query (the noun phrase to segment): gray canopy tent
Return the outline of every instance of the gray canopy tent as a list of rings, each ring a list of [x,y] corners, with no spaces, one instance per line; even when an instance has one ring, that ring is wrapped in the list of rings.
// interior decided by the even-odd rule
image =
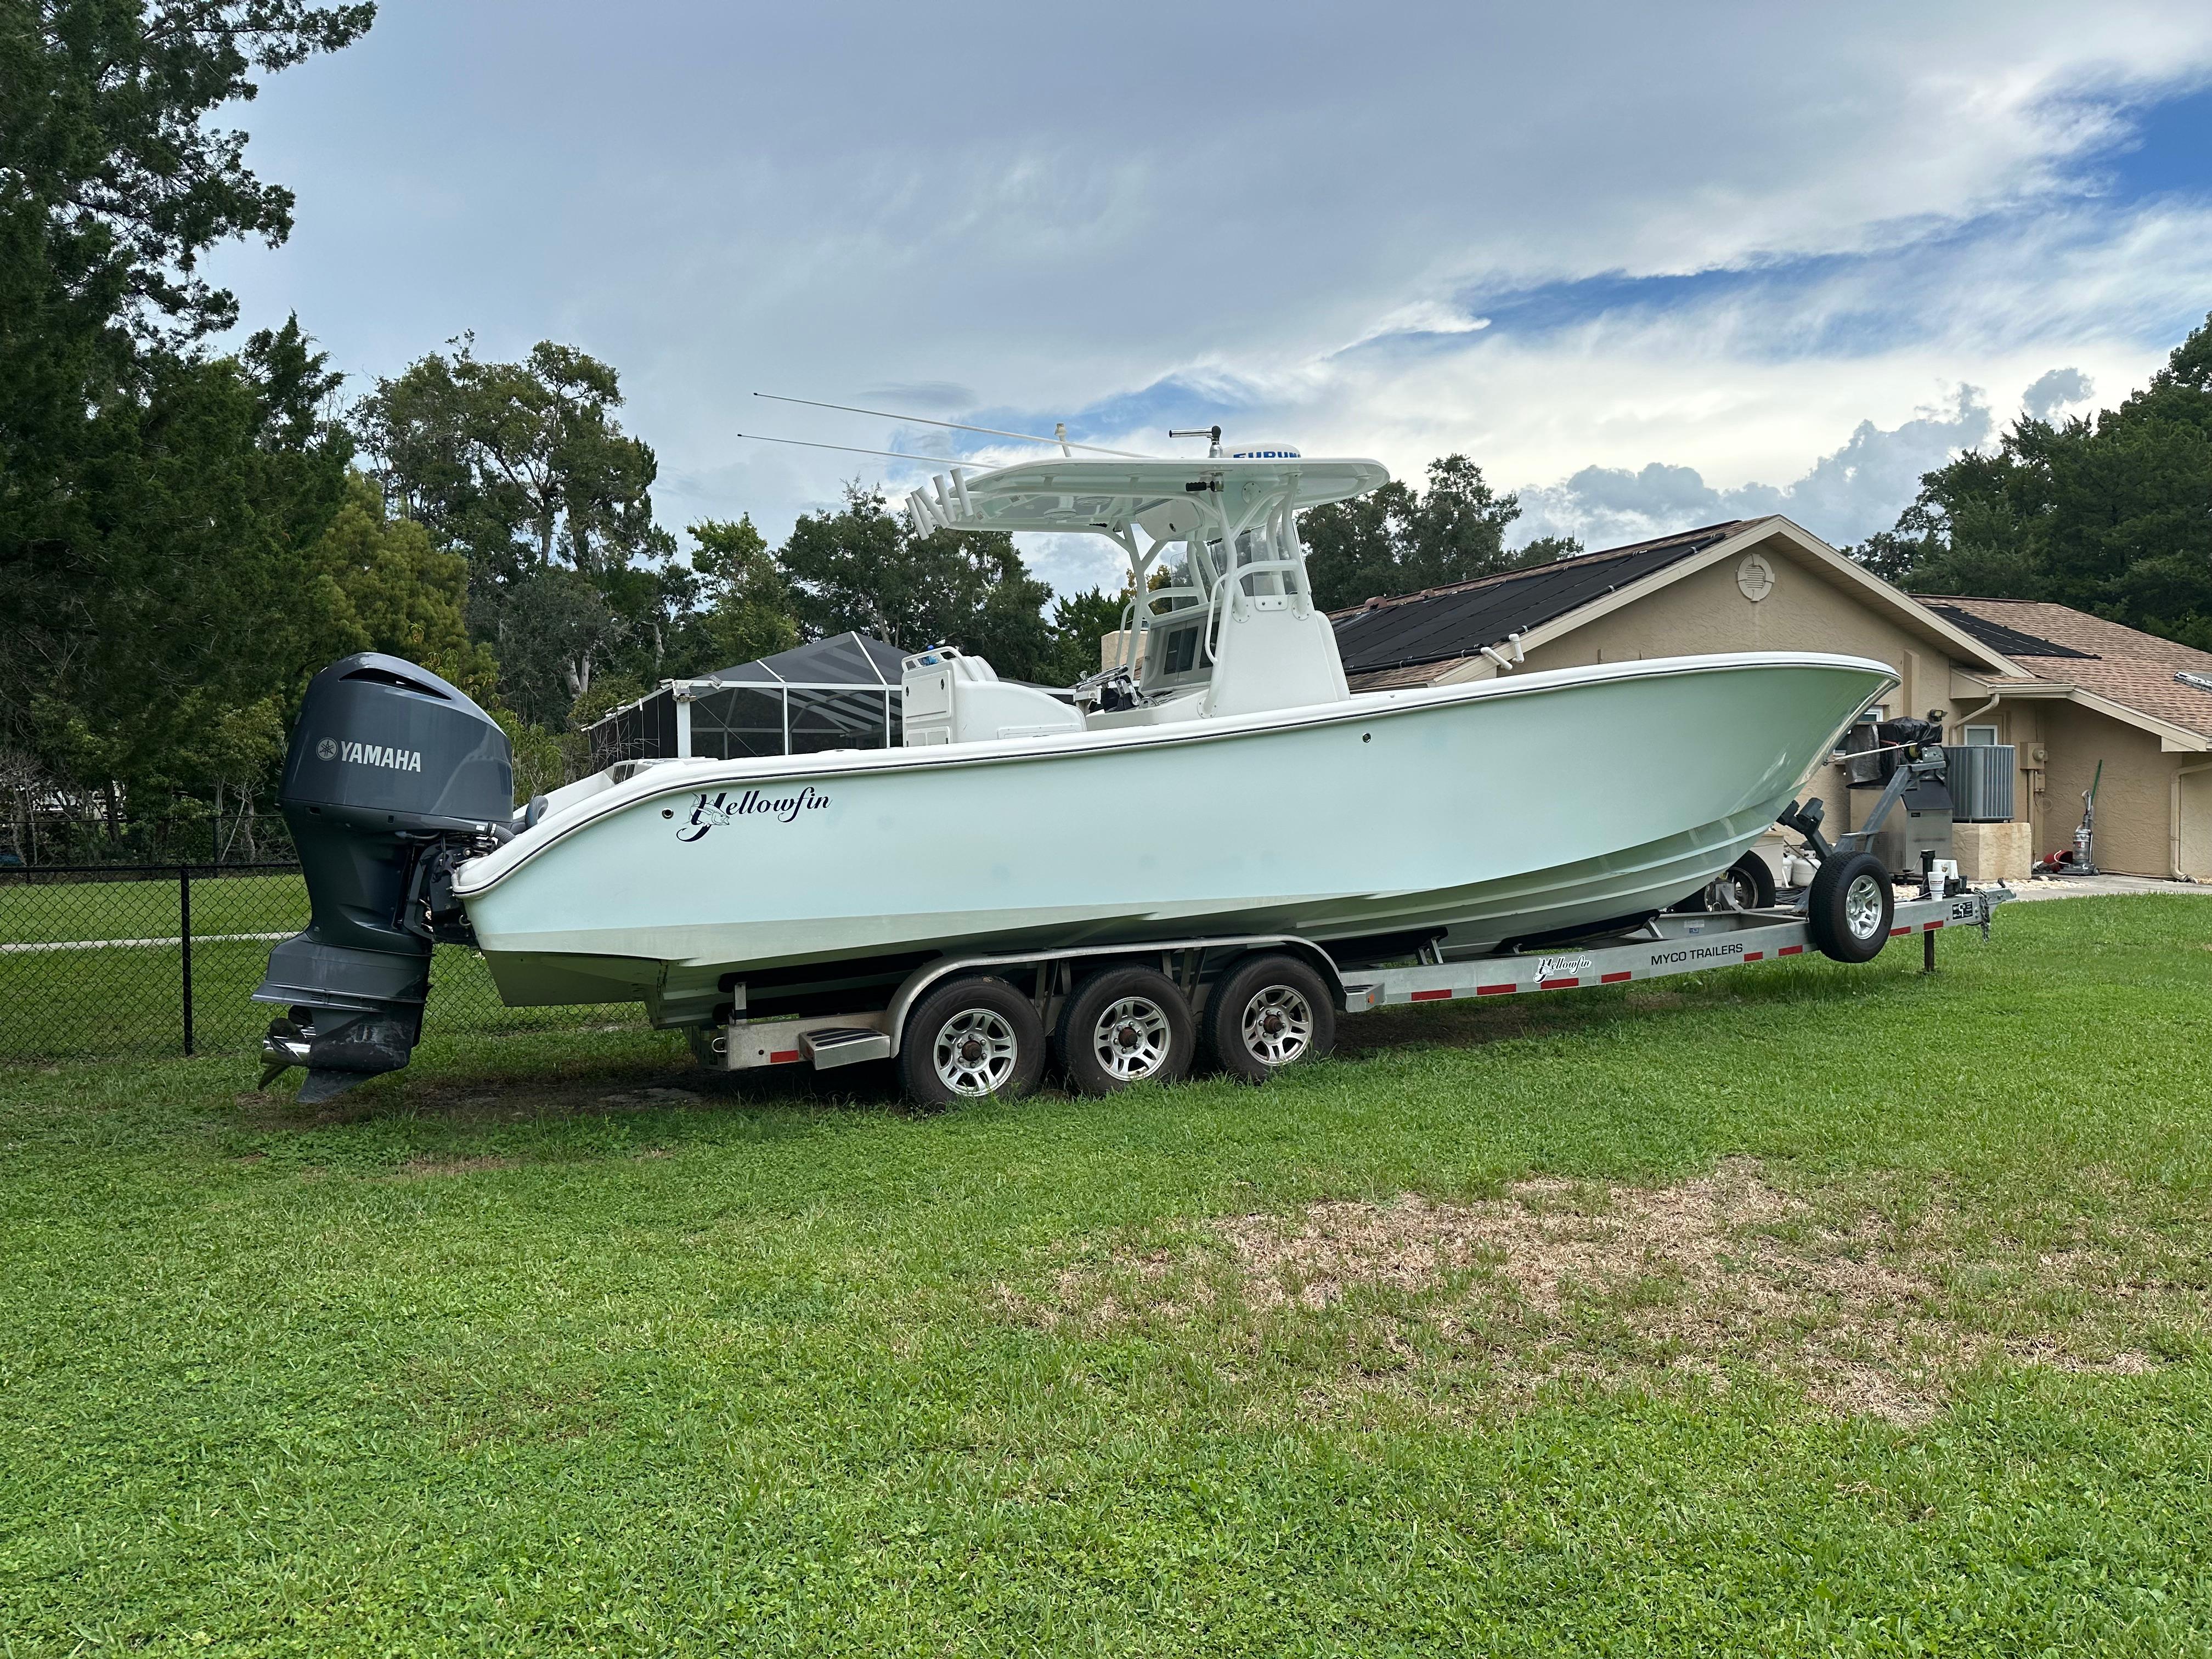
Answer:
[[[639,701],[612,710],[586,730],[594,770],[622,761],[653,758],[731,758],[897,746],[901,740],[901,650],[882,641],[851,631],[696,678],[667,682]]]

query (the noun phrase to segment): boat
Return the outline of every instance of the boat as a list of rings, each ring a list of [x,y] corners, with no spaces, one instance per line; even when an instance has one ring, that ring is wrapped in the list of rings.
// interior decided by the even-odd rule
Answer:
[[[1747,851],[1859,714],[1897,682],[1887,665],[1847,655],[1758,653],[1613,663],[1377,694],[1348,690],[1329,617],[1314,605],[1297,516],[1388,481],[1375,461],[1305,458],[1281,445],[1182,460],[1061,457],[971,474],[955,469],[908,500],[917,529],[1100,534],[1128,556],[1131,599],[1115,660],[1065,695],[1001,680],[982,659],[943,646],[904,659],[901,746],[750,758],[625,761],[513,810],[498,728],[457,690],[398,659],[349,659],[318,677],[294,733],[283,793],[315,899],[315,924],[276,950],[259,999],[295,1007],[271,1059],[309,1065],[311,1086],[331,1090],[403,1063],[419,1034],[431,939],[471,943],[511,1006],[641,1001],[657,1025],[707,1029],[739,1008],[803,1014],[888,994],[916,965],[940,957],[1261,935],[1310,941],[1340,962],[1479,956],[1631,925],[1708,886]]]

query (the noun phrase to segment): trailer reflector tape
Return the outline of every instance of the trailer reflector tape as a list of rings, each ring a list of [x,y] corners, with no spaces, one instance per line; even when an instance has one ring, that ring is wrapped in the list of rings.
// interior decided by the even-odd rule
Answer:
[[[769,1064],[780,1064],[797,1062],[803,1058],[800,1050],[794,1049],[787,1051],[771,1051],[768,1056]]]
[[[1907,935],[1913,931],[1912,927],[1907,926],[1893,927],[1890,931],[1889,937],[1897,937]]]
[[[1776,953],[1778,957],[1802,954],[1804,949],[1803,945],[1791,945],[1779,948]]]
[[[1930,932],[1941,930],[1947,925],[1943,920],[1935,920],[1925,924],[1924,931]]]
[[[1542,989],[1572,988],[1579,986],[1581,981],[1577,978],[1569,977],[1538,981],[1538,988]]]
[[[1413,1001],[1449,999],[1454,994],[1450,988],[1413,991],[1410,994],[1410,1000]]]
[[[1628,971],[1620,971],[1601,975],[1601,983],[1609,984],[1628,981],[1633,978],[1632,973]]]
[[[1765,953],[1760,951],[1746,951],[1743,956],[1742,960],[1746,963],[1757,962],[1764,959]]]
[[[1477,987],[1477,995],[1486,996],[1511,994],[1519,989],[1516,985],[1507,983]]]

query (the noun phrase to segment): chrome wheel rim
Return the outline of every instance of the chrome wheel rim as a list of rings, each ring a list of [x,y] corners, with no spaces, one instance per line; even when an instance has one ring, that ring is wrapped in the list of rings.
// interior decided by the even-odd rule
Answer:
[[[1844,900],[1845,923],[1854,937],[1863,940],[1873,938],[1881,927],[1882,894],[1879,879],[1869,872],[1855,878],[1847,889]]]
[[[1278,985],[1263,988],[1248,1000],[1240,1024],[1246,1050],[1261,1062],[1270,1066],[1285,1066],[1301,1058],[1310,1048],[1314,1026],[1313,1011],[1305,995],[1291,986]]]
[[[953,1092],[966,1097],[985,1097],[1005,1086],[1015,1070],[1018,1045],[1014,1030],[1006,1018],[989,1008],[970,1008],[956,1014],[939,1028],[933,1047],[934,1068],[939,1081]]]
[[[1115,1000],[1100,1013],[1091,1031],[1091,1051],[1098,1066],[1110,1077],[1121,1082],[1133,1082],[1156,1074],[1167,1061],[1171,1043],[1171,1028],[1165,1010],[1148,997],[1131,996]]]

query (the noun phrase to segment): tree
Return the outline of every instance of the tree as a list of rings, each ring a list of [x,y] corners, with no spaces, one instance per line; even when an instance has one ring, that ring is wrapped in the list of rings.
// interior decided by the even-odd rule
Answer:
[[[2051,600],[2204,648],[2212,648],[2212,317],[2172,352],[2167,365],[2114,410],[2055,423],[2024,417],[2004,434],[1996,453],[1967,452],[1923,477],[1921,492],[1892,529],[1850,550],[1870,568],[1912,591]]]
[[[623,402],[616,369],[570,346],[541,341],[520,364],[482,362],[464,336],[450,355],[432,353],[378,386],[355,410],[354,423],[391,500],[469,563],[471,632],[496,648],[506,693],[532,721],[557,726],[602,668],[648,681],[660,678],[671,637],[695,597],[694,577],[676,559],[676,541],[653,521],[650,491],[658,474],[653,449],[623,431],[614,412]]]
[[[356,651],[376,650],[416,661],[482,701],[496,696],[499,668],[489,648],[470,639],[466,627],[467,567],[463,557],[434,547],[425,527],[415,520],[389,517],[381,493],[372,480],[356,471],[349,479],[344,504],[310,550],[309,562],[315,580],[305,599],[313,605],[320,635],[303,655],[317,663]]]
[[[471,619],[497,637],[502,695],[526,720],[556,732],[565,728],[571,709],[589,695],[594,680],[593,665],[611,653],[619,623],[599,588],[580,572],[556,568],[528,574],[496,590],[495,604],[472,606]]]
[[[762,537],[747,515],[736,521],[703,520],[687,527],[696,544],[691,556],[702,608],[684,622],[678,653],[686,660],[686,672],[704,673],[789,649],[800,641],[789,587]]]
[[[347,445],[322,411],[336,380],[295,322],[256,334],[235,354],[211,358],[198,343],[237,322],[236,301],[198,275],[198,258],[219,241],[251,235],[280,244],[290,229],[291,194],[255,178],[244,163],[245,135],[206,125],[216,107],[255,95],[254,71],[275,72],[357,39],[374,18],[370,5],[307,6],[292,0],[181,0],[149,7],[112,0],[20,0],[0,16],[0,738],[30,753],[48,775],[99,786],[114,813],[118,779],[131,794],[207,783],[236,767],[268,700],[297,693],[296,609],[310,548],[343,500]]]
[[[108,410],[109,435],[130,434],[131,444],[86,472],[79,526],[16,548],[32,556],[0,559],[0,683],[12,723],[66,777],[188,790],[212,783],[204,744],[227,711],[296,697],[330,636],[328,611],[319,602],[314,549],[346,496],[347,440],[317,413],[335,381],[295,325],[255,335],[239,356],[206,360],[167,353],[149,357],[145,398]]]
[[[946,643],[983,656],[1008,678],[1034,679],[1053,672],[1054,643],[1041,611],[1052,590],[1030,573],[1009,536],[1000,532],[939,532],[916,538],[903,516],[889,513],[879,490],[849,484],[843,511],[801,516],[775,559],[791,590],[793,611],[807,638],[823,638],[848,630],[864,632],[911,650]]]
[[[235,298],[198,275],[197,257],[220,240],[258,234],[274,247],[291,230],[291,192],[256,179],[244,164],[245,133],[209,130],[204,118],[217,106],[257,95],[250,71],[276,72],[352,42],[371,26],[374,5],[307,6],[297,0],[177,0],[148,8],[100,0],[40,0],[16,11],[0,33],[8,72],[0,77],[0,167],[11,185],[1,198],[11,302],[36,307],[41,327],[8,331],[10,349],[58,361],[91,336],[124,335],[101,342],[120,363],[133,343],[196,340],[237,322]]]
[[[1581,553],[1581,545],[1571,538],[1543,538],[1510,553],[1504,546],[1504,532],[1521,513],[1516,495],[1496,495],[1474,463],[1456,453],[1431,463],[1425,493],[1395,480],[1364,496],[1309,510],[1300,524],[1317,603],[1328,611],[1357,605],[1368,598],[1413,592]]]
[[[1109,596],[1100,587],[1059,598],[1052,615],[1053,658],[1051,672],[1043,677],[1055,685],[1070,685],[1101,669],[1101,642],[1105,636],[1121,629],[1128,597],[1127,591]]]

